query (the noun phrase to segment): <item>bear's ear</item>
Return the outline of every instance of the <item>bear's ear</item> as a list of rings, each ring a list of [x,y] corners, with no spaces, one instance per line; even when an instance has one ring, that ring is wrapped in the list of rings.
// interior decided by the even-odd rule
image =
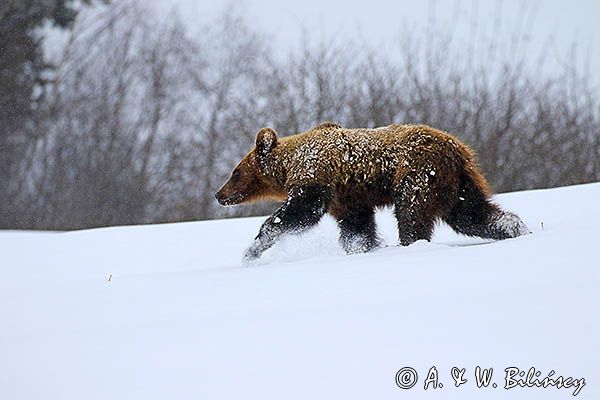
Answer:
[[[276,146],[277,142],[277,134],[273,129],[269,128],[262,128],[257,132],[255,145],[257,154],[263,156],[267,154]]]

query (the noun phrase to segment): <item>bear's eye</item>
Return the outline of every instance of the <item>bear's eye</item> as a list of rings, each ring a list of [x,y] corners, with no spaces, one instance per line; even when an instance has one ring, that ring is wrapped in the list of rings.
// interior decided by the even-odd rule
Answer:
[[[241,174],[239,170],[234,170],[234,172],[232,174],[232,179],[237,180],[240,178]]]

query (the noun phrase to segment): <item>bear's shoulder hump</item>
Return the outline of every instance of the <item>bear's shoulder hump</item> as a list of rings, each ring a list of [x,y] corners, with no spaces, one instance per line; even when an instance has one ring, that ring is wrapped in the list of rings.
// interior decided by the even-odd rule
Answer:
[[[338,123],[337,123],[330,121],[325,121],[316,126],[314,129],[339,129],[343,127]]]

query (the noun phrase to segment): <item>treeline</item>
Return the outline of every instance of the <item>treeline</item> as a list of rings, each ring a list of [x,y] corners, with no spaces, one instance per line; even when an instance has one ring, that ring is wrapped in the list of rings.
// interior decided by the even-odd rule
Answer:
[[[284,56],[275,56],[267,37],[230,7],[192,38],[175,14],[158,18],[138,1],[120,1],[96,10],[94,18],[75,22],[66,42],[43,81],[36,85],[34,116],[2,137],[2,159],[0,228],[73,229],[111,225],[206,219],[265,213],[270,205],[224,209],[216,204],[213,195],[239,159],[251,148],[256,130],[269,125],[283,135],[297,133],[327,119],[352,127],[373,127],[396,123],[425,123],[454,133],[477,150],[481,164],[497,192],[550,187],[600,180],[600,94],[574,56],[556,73],[543,72],[550,57],[541,52],[533,65],[527,52],[510,50],[519,47],[520,37],[506,48],[491,41],[489,46],[475,49],[457,42],[449,30],[404,30],[399,41],[386,48],[334,40],[314,43],[307,39],[300,48]]]

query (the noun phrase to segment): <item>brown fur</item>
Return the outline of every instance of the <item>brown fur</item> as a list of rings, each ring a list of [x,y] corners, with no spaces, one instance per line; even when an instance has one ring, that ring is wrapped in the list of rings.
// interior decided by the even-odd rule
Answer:
[[[280,138],[270,128],[263,128],[257,134],[256,147],[241,161],[228,181],[217,194],[220,203],[226,205],[247,203],[263,199],[285,200],[294,188],[311,187],[325,188],[328,193],[326,210],[340,222],[343,236],[346,227],[349,235],[356,231],[365,236],[375,238],[374,207],[395,205],[402,244],[409,244],[416,240],[430,238],[434,222],[438,219],[446,220],[455,230],[465,234],[501,238],[510,236],[498,233],[488,226],[502,215],[500,209],[488,200],[491,194],[491,189],[479,168],[473,150],[452,135],[425,125],[394,125],[373,129],[348,129],[329,121],[297,135]],[[370,247],[377,241],[373,239]]]
[[[391,125],[385,128],[369,129],[347,129],[330,122],[326,122],[306,132],[278,139],[276,147],[265,158],[261,169],[255,149],[250,152],[235,169],[242,172],[241,187],[228,180],[222,190],[224,197],[242,192],[244,199],[235,204],[246,203],[265,199],[284,200],[289,189],[297,185],[318,184],[335,186],[334,204],[331,211],[343,207],[343,203],[367,202],[375,206],[393,205],[392,187],[381,187],[391,183],[395,185],[407,174],[417,167],[433,169],[437,175],[438,185],[456,191],[458,187],[459,172],[464,171],[487,197],[491,194],[491,189],[478,167],[472,150],[453,136],[425,125]]]

